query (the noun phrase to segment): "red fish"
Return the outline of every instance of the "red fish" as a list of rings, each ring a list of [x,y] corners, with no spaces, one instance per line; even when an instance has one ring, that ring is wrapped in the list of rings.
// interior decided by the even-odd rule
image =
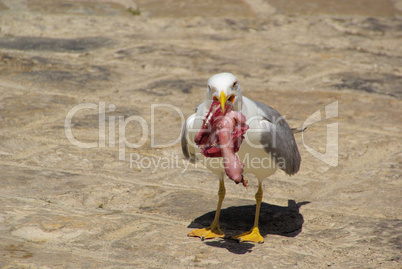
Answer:
[[[213,101],[209,111],[203,121],[203,124],[200,130],[195,137],[195,142],[200,148],[203,155],[207,157],[223,157],[223,163],[226,175],[238,184],[240,182],[245,186],[247,186],[247,180],[244,179],[243,175],[243,165],[240,161],[235,153],[238,151],[244,138],[245,133],[249,127],[246,123],[246,119],[244,115],[238,111],[234,111],[230,105],[226,104],[224,113],[222,110],[219,101]]]

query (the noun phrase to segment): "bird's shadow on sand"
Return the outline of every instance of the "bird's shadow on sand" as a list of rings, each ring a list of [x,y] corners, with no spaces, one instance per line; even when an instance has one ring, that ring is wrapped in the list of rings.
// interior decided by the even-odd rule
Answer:
[[[297,203],[293,200],[288,200],[288,207],[283,207],[266,203],[262,203],[260,213],[259,224],[260,234],[264,237],[268,234],[280,235],[287,237],[295,237],[302,231],[302,227],[304,220],[299,211],[301,206],[310,202],[303,202]],[[253,225],[254,221],[255,205],[249,205],[247,206],[238,206],[226,208],[221,210],[220,221],[221,229],[226,233],[226,239],[221,240],[205,241],[205,244],[215,247],[225,248],[232,253],[243,254],[250,252],[256,244],[243,242],[239,243],[234,240],[228,238],[231,236],[236,235],[250,230]],[[215,215],[215,211],[211,211],[193,220],[188,226],[188,228],[201,228],[208,227],[212,222]]]

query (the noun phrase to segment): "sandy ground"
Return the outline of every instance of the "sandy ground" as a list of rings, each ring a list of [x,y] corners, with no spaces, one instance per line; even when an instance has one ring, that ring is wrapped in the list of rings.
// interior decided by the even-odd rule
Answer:
[[[401,198],[402,130],[402,1],[329,1],[308,0],[298,1],[229,0],[215,1],[104,1],[0,0],[0,266],[4,268],[178,268],[191,267],[216,268],[401,268],[402,226]],[[186,237],[191,228],[207,226],[212,220],[217,200],[218,179],[201,165],[189,165],[183,158],[178,140],[183,117],[189,116],[204,98],[207,80],[211,75],[228,70],[238,76],[244,95],[271,105],[284,114],[292,127],[301,127],[310,118],[322,118],[296,137],[303,158],[300,172],[290,178],[280,171],[264,181],[264,194],[260,226],[265,244],[240,243],[221,239],[205,241]],[[248,230],[253,223],[256,180],[251,176],[249,192],[229,180],[221,220],[223,230],[230,236]],[[334,150],[336,155],[325,162],[315,156]]]

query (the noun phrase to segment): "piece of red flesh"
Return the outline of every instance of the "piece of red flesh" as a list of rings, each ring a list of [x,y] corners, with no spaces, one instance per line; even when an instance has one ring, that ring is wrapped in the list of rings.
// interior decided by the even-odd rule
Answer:
[[[225,112],[223,112],[218,101],[214,101],[203,122],[202,127],[195,137],[195,142],[201,149],[202,154],[207,157],[223,157],[223,163],[226,175],[237,183],[242,182],[245,187],[247,184],[243,177],[243,165],[240,161],[235,153],[239,150],[241,143],[244,138],[244,134],[248,129],[245,116],[239,112],[233,111],[231,106],[226,105]],[[212,112],[212,115],[209,119],[209,117]]]

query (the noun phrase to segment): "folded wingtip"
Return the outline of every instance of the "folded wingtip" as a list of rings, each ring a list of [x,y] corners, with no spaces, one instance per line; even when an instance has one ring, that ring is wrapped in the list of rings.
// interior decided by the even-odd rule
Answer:
[[[304,132],[308,127],[307,126],[303,128],[291,128],[291,129],[293,133],[297,133]]]

